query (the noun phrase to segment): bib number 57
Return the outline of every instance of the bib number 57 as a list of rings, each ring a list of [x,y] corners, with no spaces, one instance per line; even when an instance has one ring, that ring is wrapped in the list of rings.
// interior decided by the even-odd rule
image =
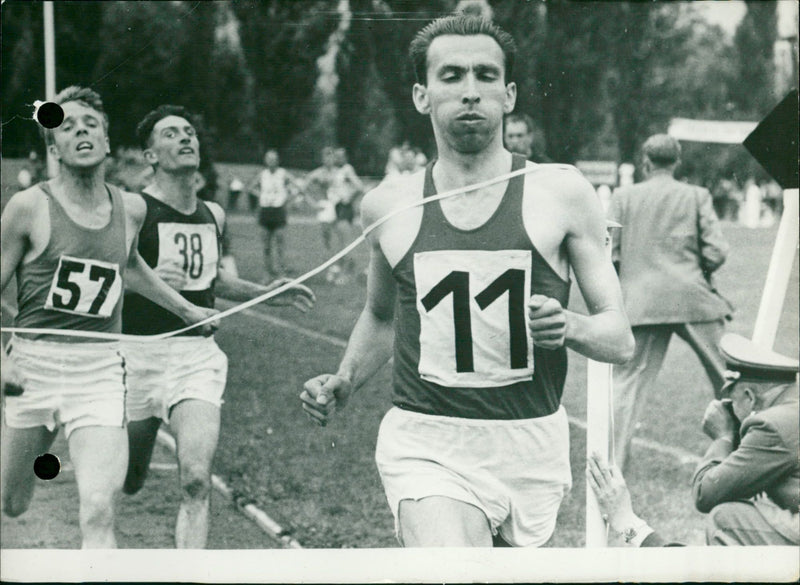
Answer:
[[[110,316],[119,299],[122,287],[118,264],[114,263],[62,256],[52,281],[44,308],[85,316],[102,318]]]

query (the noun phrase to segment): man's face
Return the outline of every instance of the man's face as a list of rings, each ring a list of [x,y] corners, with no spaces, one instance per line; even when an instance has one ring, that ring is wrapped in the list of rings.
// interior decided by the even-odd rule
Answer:
[[[70,167],[90,169],[99,166],[105,159],[109,151],[109,143],[103,120],[103,115],[95,109],[75,100],[62,104],[64,118],[63,122],[52,131],[53,144],[48,147],[52,154],[62,163]]]
[[[504,141],[507,149],[514,153],[523,155],[527,157],[531,155],[533,139],[533,134],[524,122],[518,121],[511,121],[506,123],[504,134]]]
[[[420,113],[430,114],[435,134],[457,152],[476,153],[485,149],[491,142],[499,137],[503,116],[513,110],[516,97],[516,87],[514,83],[505,84],[505,67],[502,49],[492,37],[485,35],[464,36],[454,35],[444,35],[434,39],[427,52],[427,85],[416,84],[414,88],[415,106]]]
[[[146,153],[149,162],[157,164],[159,168],[165,171],[196,170],[199,166],[200,159],[199,154],[199,143],[195,129],[189,121],[179,116],[171,115],[163,118],[155,124],[151,133],[151,144]]]
[[[265,164],[269,169],[274,170],[278,168],[279,164],[279,158],[277,153],[273,151],[270,151],[265,154]]]

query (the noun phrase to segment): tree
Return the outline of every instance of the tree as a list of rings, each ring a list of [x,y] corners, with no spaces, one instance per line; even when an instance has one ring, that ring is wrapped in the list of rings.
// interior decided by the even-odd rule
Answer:
[[[764,115],[777,103],[774,94],[775,69],[773,59],[773,49],[777,36],[777,4],[773,1],[751,1],[747,3],[747,11],[734,34],[734,46],[738,64],[737,77],[732,88],[734,102],[743,113],[754,115],[759,119]]]

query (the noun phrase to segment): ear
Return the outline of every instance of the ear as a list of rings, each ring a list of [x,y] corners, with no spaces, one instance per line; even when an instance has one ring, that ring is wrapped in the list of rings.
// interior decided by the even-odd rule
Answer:
[[[110,143],[109,139],[107,136],[105,139],[105,152],[108,156],[109,155],[111,154]]]
[[[60,161],[61,158],[57,148],[55,144],[51,144],[47,146],[47,150],[48,154],[52,156],[56,161]]]
[[[418,83],[414,83],[412,95],[415,107],[420,114],[426,115],[430,114],[430,102],[426,86]]]
[[[509,114],[514,110],[517,97],[517,85],[513,82],[511,82],[506,85],[505,98],[503,106],[503,110],[504,114]]]
[[[757,398],[756,394],[751,387],[745,387],[743,391],[745,397],[750,400],[752,404],[751,409],[755,410]]]
[[[143,151],[143,155],[145,160],[148,164],[153,165],[157,163],[158,159],[156,153],[152,150],[148,148]]]

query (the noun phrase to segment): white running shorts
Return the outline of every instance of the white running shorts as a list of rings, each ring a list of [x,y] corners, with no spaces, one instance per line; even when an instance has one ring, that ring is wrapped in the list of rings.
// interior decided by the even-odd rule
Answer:
[[[178,336],[156,341],[122,341],[122,349],[126,362],[128,392],[126,405],[128,421],[138,421],[153,417],[168,422],[172,407],[186,399],[200,400],[221,407],[226,382],[228,362],[227,357],[217,345],[212,337],[190,336]]]
[[[376,452],[376,460],[388,501],[395,519],[395,525],[399,537],[398,513],[400,501],[407,499],[417,500],[430,496],[443,496],[468,503],[482,510],[488,519],[491,530],[513,546],[541,546],[552,536],[561,502],[572,486],[569,456],[569,432],[566,412],[562,406],[554,414],[539,418],[516,420],[491,420],[458,418],[421,414],[394,407],[385,416],[380,427]]]
[[[11,358],[26,380],[22,396],[5,396],[4,414],[6,423],[10,428],[30,428],[43,426],[52,431],[62,424],[67,438],[75,429],[92,426],[124,427],[125,375],[119,343],[66,343],[47,341],[36,341],[14,336],[8,349]]]

